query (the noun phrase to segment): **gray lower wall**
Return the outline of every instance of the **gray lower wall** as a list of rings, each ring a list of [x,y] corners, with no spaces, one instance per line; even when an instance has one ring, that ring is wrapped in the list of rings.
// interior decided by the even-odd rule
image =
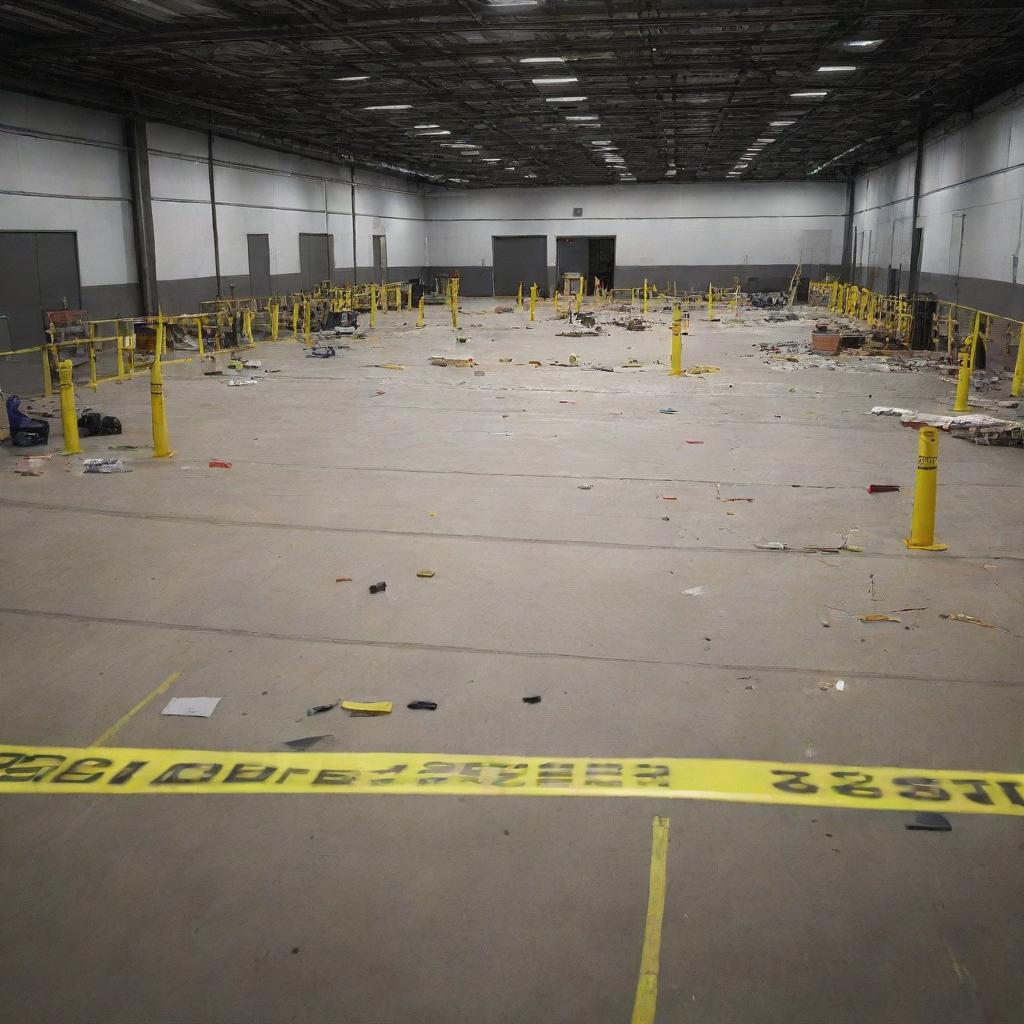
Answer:
[[[137,315],[143,313],[141,290],[137,283],[118,285],[82,286],[81,291],[82,303],[91,318],[98,319]]]

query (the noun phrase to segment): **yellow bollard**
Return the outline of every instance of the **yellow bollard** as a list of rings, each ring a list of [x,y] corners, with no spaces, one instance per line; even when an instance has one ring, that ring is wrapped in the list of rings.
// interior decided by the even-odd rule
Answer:
[[[713,310],[713,285],[709,284],[707,303],[707,318],[710,322],[712,318]]]
[[[425,296],[421,295],[418,306],[418,314],[416,326],[419,328],[425,327]]]
[[[95,342],[89,341],[89,387],[94,393],[97,389],[97,372],[95,348]]]
[[[532,284],[530,290],[529,315],[529,320],[533,323],[535,320],[535,313],[537,298],[538,287],[536,284]]]
[[[170,449],[169,442],[164,395],[161,359],[156,358],[151,365],[150,370],[151,416],[152,421],[153,453],[153,458],[165,458],[173,456],[174,452]]]
[[[243,336],[247,338],[251,346],[254,345],[254,340],[252,328],[252,319],[253,315],[251,310],[245,310],[243,316]]]
[[[458,325],[457,313],[458,311],[458,302],[459,278],[452,278],[450,283],[451,285],[450,293],[451,299],[451,316],[453,329],[458,330]]]
[[[61,414],[64,439],[64,455],[80,454],[82,450],[79,436],[72,375],[72,363],[69,358],[58,363]]]
[[[377,301],[376,289],[376,285],[371,283],[370,288],[370,292],[369,315],[370,313],[369,326],[374,329],[376,323]]]
[[[576,313],[579,314],[582,309],[582,304],[583,298],[582,293],[577,293],[576,298]]]
[[[304,316],[303,320],[304,338],[304,343],[308,345],[310,341],[311,321],[311,302],[307,299],[304,305]]]
[[[378,294],[380,301],[380,308],[381,312],[388,312],[388,305],[387,288],[386,284],[382,284],[379,289]]]
[[[643,315],[647,315],[648,311],[648,282],[645,277],[643,287],[643,298],[642,311]]]
[[[407,287],[407,310],[411,311],[413,307],[413,288],[411,284]]]
[[[960,367],[957,386],[955,403],[953,408],[953,412],[967,412],[969,408],[969,396],[972,370],[974,363],[974,352],[980,328],[980,312],[976,314],[973,330],[971,334],[963,343],[960,354]]]
[[[203,327],[203,322],[202,317],[197,317],[195,321],[197,333],[198,353],[202,358],[205,354]]]
[[[682,312],[680,306],[674,306],[673,311],[673,318],[671,336],[671,347],[670,376],[682,376],[682,344],[681,340],[682,330]]]
[[[934,543],[934,535],[937,483],[938,451],[938,430],[933,427],[922,427],[919,431],[919,447],[911,531],[911,536],[903,541],[909,549],[936,551],[947,550],[947,545]]]
[[[270,313],[271,340],[277,342],[279,334],[279,328],[280,308],[279,303],[275,301],[271,304]],[[200,350],[202,353],[202,346]]]
[[[165,351],[165,328],[162,314],[159,313],[156,320],[155,343],[156,356],[162,356]]]
[[[125,377],[125,372],[123,348],[124,342],[121,332],[121,326],[120,321],[115,321],[116,349],[117,380],[123,380]],[[201,350],[201,340],[200,342],[200,352]]]
[[[556,288],[553,297],[554,311],[556,315],[560,314],[559,300],[559,294]]]
[[[516,300],[516,304],[518,309],[523,310],[523,285],[521,280],[518,284]]]
[[[298,336],[298,326],[299,304],[293,301],[292,310],[292,319],[291,330],[293,339]]]
[[[42,360],[43,396],[50,397],[52,393],[52,378],[50,364],[50,352],[57,352],[56,348],[51,345],[49,346],[43,346],[41,350]]]
[[[1018,348],[1015,365],[1014,373],[1011,386],[1011,396],[1016,398],[1020,396],[1024,382],[1024,324],[1022,324],[1018,341]]]

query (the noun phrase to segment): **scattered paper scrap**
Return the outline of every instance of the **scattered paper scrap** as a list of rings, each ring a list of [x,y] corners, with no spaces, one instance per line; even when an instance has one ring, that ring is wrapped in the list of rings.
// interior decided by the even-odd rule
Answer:
[[[755,548],[760,550],[779,551],[788,550],[788,545],[780,541],[755,542]]]
[[[823,681],[818,684],[820,690],[825,691],[833,689],[841,692],[845,690],[846,682],[842,679],[831,681]]]
[[[219,460],[210,460],[208,463],[208,468],[213,468],[232,469],[232,463],[227,461]]]
[[[722,502],[742,502],[753,503],[754,499],[751,497],[723,497],[720,488],[720,484],[716,483],[716,495],[718,500]]]
[[[902,621],[899,618],[892,615],[876,613],[871,613],[858,616],[859,621],[864,623],[885,622],[892,622],[899,623]]]
[[[344,576],[337,576],[336,579],[336,583],[347,582],[353,582],[352,577]]]
[[[348,711],[352,717],[374,716],[391,714],[393,705],[391,701],[366,702],[341,700],[341,708]]]
[[[689,588],[682,591],[682,594],[688,596],[702,596],[705,592],[705,586],[694,586],[696,587]]]
[[[183,697],[170,698],[160,715],[209,718],[213,713],[222,698],[200,697],[187,698]]]
[[[974,624],[987,628],[1005,631],[1002,627],[986,622],[972,615],[957,612],[959,613],[950,613],[940,614],[940,618],[950,620]]]

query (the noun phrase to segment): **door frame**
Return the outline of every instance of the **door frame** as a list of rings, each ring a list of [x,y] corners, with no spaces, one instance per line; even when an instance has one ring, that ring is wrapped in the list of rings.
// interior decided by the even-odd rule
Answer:
[[[609,240],[614,243],[613,264],[613,272],[617,264],[617,235],[612,234],[590,235],[555,235],[555,282],[557,287],[562,275],[561,267],[558,261],[558,240],[585,240],[588,244],[587,257],[588,271],[590,260],[589,242],[598,240],[603,241]],[[585,294],[592,294],[592,282],[586,279],[589,275],[585,273]]]

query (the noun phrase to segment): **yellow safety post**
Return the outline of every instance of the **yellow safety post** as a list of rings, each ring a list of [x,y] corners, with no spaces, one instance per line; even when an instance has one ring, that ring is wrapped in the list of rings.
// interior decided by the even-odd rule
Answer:
[[[577,297],[578,297],[578,308],[582,301],[584,294],[585,289],[585,285],[584,276],[581,274],[579,281]]]
[[[529,319],[531,322],[535,322],[535,313],[537,298],[538,287],[536,284],[532,284],[530,290],[529,315]]]
[[[311,302],[307,299],[304,304],[303,330],[304,332],[304,342],[309,345],[311,326]]]
[[[413,307],[413,288],[411,284],[409,284],[407,290],[407,310],[411,311]]]
[[[969,395],[974,359],[974,351],[980,330],[980,312],[977,311],[971,335],[965,340],[960,353],[960,367],[957,386],[955,403],[953,408],[953,412],[965,412],[969,410]]]
[[[682,310],[677,304],[673,309],[673,317],[671,333],[671,351],[670,376],[682,376],[682,344],[681,340],[682,328]]]
[[[95,349],[95,342],[90,340],[88,344],[89,350],[89,387],[94,393],[97,389],[97,373]]]
[[[418,314],[416,326],[419,328],[425,327],[425,296],[421,295],[418,306]]]
[[[198,353],[201,357],[205,355],[203,328],[203,320],[201,316],[195,319],[197,333]]]
[[[58,363],[61,414],[64,439],[64,455],[80,454],[82,450],[79,436],[72,375],[72,363],[69,358]]]
[[[42,362],[43,393],[44,397],[50,397],[52,393],[52,379],[50,365],[50,352],[57,352],[56,348],[52,344],[48,346],[43,346],[41,350]]]
[[[1018,341],[1018,348],[1015,365],[1014,373],[1011,386],[1011,397],[1019,397],[1024,383],[1024,324],[1022,324]]]
[[[125,373],[123,349],[123,338],[121,332],[121,322],[115,319],[116,353],[117,379],[122,381],[125,377]],[[201,349],[201,341],[200,343],[200,351]]]
[[[648,282],[645,277],[643,287],[643,298],[642,311],[643,315],[647,315],[648,311]]]
[[[560,309],[558,300],[559,296],[557,287],[553,294],[554,311],[556,315],[560,315]]]
[[[292,337],[295,338],[298,336],[298,325],[299,305],[293,299],[292,312],[292,321],[291,325]]]
[[[370,314],[369,325],[371,328],[375,327],[376,323],[377,302],[376,285],[372,283],[370,285],[370,289],[369,316]]]
[[[947,550],[947,545],[934,543],[934,534],[937,485],[938,450],[938,430],[933,427],[922,427],[919,431],[919,447],[911,530],[911,536],[903,541],[909,549],[936,551]]]
[[[280,307],[278,302],[274,301],[270,307],[270,315],[271,341],[278,341],[279,329]],[[202,353],[202,346],[200,350]]]
[[[579,314],[582,309],[583,296],[581,291],[576,294],[576,313]]]
[[[251,345],[255,345],[252,328],[252,310],[245,310],[243,314],[243,336],[246,337]]]
[[[707,303],[707,319],[711,321],[713,310],[713,288],[712,284],[709,284]]]
[[[150,368],[150,384],[152,431],[154,452],[152,457],[157,458],[171,457],[174,453],[170,448],[169,443],[164,396],[162,367],[160,358],[155,358]]]
[[[156,320],[155,341],[155,351],[157,356],[163,355],[165,350],[164,320],[159,312]]]
[[[523,310],[523,285],[521,280],[518,284],[516,300],[516,304],[518,309]]]
[[[458,330],[458,321],[457,317],[458,307],[458,279],[454,277],[451,281],[451,312],[452,326],[454,330]]]

